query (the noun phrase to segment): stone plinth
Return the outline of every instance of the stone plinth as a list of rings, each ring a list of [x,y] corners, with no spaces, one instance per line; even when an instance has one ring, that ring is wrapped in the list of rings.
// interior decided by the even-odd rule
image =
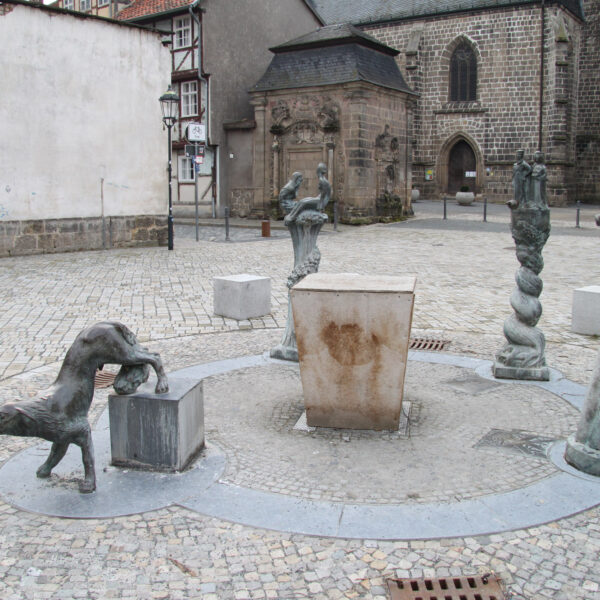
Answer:
[[[295,324],[301,375],[308,426],[357,429],[397,430],[401,413],[404,381],[413,308],[416,278],[411,277],[375,276],[318,273],[307,276],[290,290]]]
[[[217,315],[238,320],[243,320],[268,315],[271,311],[271,283],[270,278],[246,274],[237,274],[228,276],[213,278],[214,312]]]
[[[158,395],[154,393],[154,383],[147,383],[140,387],[137,392],[129,395],[109,395],[109,412],[112,464],[117,465],[171,471],[183,470],[204,446],[204,419],[202,382],[197,380],[169,377],[169,392]]]
[[[596,335],[600,334],[600,286],[592,285],[574,290],[572,308],[572,331],[576,333],[591,335]]]

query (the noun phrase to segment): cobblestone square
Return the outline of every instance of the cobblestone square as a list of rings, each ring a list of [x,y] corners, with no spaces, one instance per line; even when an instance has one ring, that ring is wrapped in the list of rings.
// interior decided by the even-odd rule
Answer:
[[[600,600],[600,509],[596,506],[572,516],[523,529],[466,537],[391,540],[324,537],[257,528],[209,516],[177,504],[119,518],[67,519],[18,510],[5,498],[0,499],[0,597],[4,599],[205,599],[386,599],[388,577],[438,577],[496,572],[505,583],[508,599]],[[280,232],[264,240],[255,231],[232,227],[232,242],[225,242],[222,227],[203,227],[200,241],[196,243],[193,228],[177,226],[174,250],[151,248],[32,256],[0,259],[0,403],[32,396],[51,383],[70,344],[81,329],[101,319],[120,319],[151,349],[160,352],[167,371],[265,352],[279,341],[287,314],[286,280],[293,263],[291,241]],[[416,218],[400,224],[326,228],[318,240],[322,256],[320,271],[416,275],[417,282],[412,335],[448,340],[445,354],[489,361],[503,344],[502,325],[511,310],[509,299],[518,265],[508,226],[508,208],[491,206],[486,224],[481,222],[481,207],[449,206],[449,220],[441,221],[441,203],[415,203]],[[236,374],[237,384],[248,389],[247,405],[220,409],[207,393],[206,435],[226,447],[228,483],[306,499],[363,504],[392,501],[419,506],[427,496],[443,503],[447,496],[459,501],[466,488],[467,469],[456,459],[436,471],[435,456],[423,458],[398,498],[384,480],[393,470],[385,465],[390,441],[358,436],[323,437],[316,442],[329,445],[327,454],[297,455],[316,441],[297,432],[294,445],[277,451],[260,445],[252,454],[250,416],[258,413],[273,436],[298,418],[302,404],[291,390],[299,382],[291,366],[283,377],[263,376],[282,398],[272,406],[261,401],[267,390],[248,383],[244,370]],[[510,418],[502,419],[504,398],[497,387],[479,384],[454,367],[437,367],[435,379],[422,363],[408,365],[408,394],[430,385],[431,407],[414,402],[414,444],[435,424],[434,401],[470,399],[462,409],[476,413],[484,401],[497,405],[497,419],[477,429],[448,428],[447,438],[464,440],[466,457],[478,456],[479,484],[470,493],[475,496],[509,490],[550,476],[550,463],[538,457],[504,453],[513,464],[501,468],[495,448],[474,448],[488,430],[525,430],[546,438],[562,438],[576,426],[576,410],[551,394],[531,399],[539,420],[519,428],[519,412],[528,400],[526,388],[514,390]],[[574,209],[551,209],[553,230],[544,250],[541,330],[546,334],[548,365],[576,384],[588,385],[598,348],[598,338],[570,332],[573,289],[598,283],[597,256],[600,232],[593,222],[594,207],[582,209],[582,229],[575,229]],[[211,279],[241,272],[272,278],[271,315],[240,322],[213,316]],[[368,478],[357,481],[351,498],[341,468],[352,478],[362,467],[349,453],[353,442],[365,447],[364,460],[370,462]],[[37,440],[0,436],[0,466]],[[89,419],[96,422],[106,406],[108,390],[97,391]],[[228,379],[218,376],[211,378],[212,389],[226,393]],[[228,415],[240,422],[239,429],[223,436]],[[317,485],[312,475],[311,462],[324,473]],[[367,485],[380,479],[379,488]]]

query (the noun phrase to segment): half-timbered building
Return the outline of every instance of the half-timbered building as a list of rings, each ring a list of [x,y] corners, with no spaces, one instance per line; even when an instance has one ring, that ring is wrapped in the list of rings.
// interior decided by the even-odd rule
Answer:
[[[194,216],[197,193],[201,216],[221,214],[227,198],[229,175],[231,171],[251,174],[252,156],[245,151],[245,147],[226,148],[227,133],[225,126],[234,131],[239,127],[252,127],[253,109],[249,101],[248,91],[260,76],[270,61],[269,46],[310,31],[321,24],[312,8],[303,0],[197,0],[134,0],[117,17],[121,20],[162,30],[170,36],[172,60],[171,84],[180,98],[179,119],[173,131],[173,155],[175,201],[174,212],[176,217]],[[189,123],[202,124],[206,137],[199,165],[186,152],[186,129]]]

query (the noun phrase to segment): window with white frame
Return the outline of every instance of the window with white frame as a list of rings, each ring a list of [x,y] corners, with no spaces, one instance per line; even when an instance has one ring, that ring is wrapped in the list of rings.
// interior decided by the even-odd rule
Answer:
[[[108,5],[110,1],[111,0],[98,0],[98,7],[103,7]]]
[[[69,10],[74,10],[74,0],[64,0],[63,4],[63,8]]]
[[[89,11],[91,8],[91,0],[80,0],[80,11],[85,12],[85,11]]]
[[[180,86],[181,106],[181,117],[195,116],[198,115],[198,92],[197,81],[193,81],[189,82],[182,82]]]
[[[191,26],[191,21],[190,17],[185,17],[181,18],[175,18],[173,24],[173,48],[178,49],[188,47],[191,45],[191,39],[192,35]]]
[[[180,155],[178,158],[178,178],[179,182],[194,182],[195,179],[194,166],[192,158],[186,156]]]

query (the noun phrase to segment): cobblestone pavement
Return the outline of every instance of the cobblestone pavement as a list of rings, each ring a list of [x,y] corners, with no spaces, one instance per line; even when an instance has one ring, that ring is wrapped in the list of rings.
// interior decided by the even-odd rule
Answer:
[[[428,577],[497,572],[506,584],[509,598],[600,600],[600,509],[596,507],[578,515],[533,528],[486,536],[425,541],[391,541],[330,539],[260,530],[211,518],[177,507],[126,517],[100,520],[61,519],[26,513],[0,502],[0,597],[4,599],[82,598],[249,599],[353,598],[386,599],[385,577]],[[195,238],[187,228],[178,229],[173,253],[163,247],[13,258],[0,260],[0,394],[1,402],[34,394],[51,381],[68,346],[82,328],[102,318],[120,319],[153,349],[160,351],[169,370],[213,360],[259,353],[278,342],[287,312],[286,278],[292,266],[291,242],[284,236],[244,243],[242,233],[230,243]],[[471,225],[453,229],[430,225],[437,216],[416,204],[417,219],[404,224],[330,230],[318,240],[322,254],[321,271],[371,273],[415,274],[418,280],[412,333],[449,340],[448,352],[490,359],[503,343],[502,322],[511,312],[509,298],[518,264],[509,231],[489,230],[464,211],[459,218]],[[553,210],[553,232],[544,251],[541,329],[546,333],[548,363],[576,382],[588,383],[598,346],[596,338],[569,332],[573,289],[598,283],[597,256],[600,233],[589,220],[594,209],[585,208],[584,229],[574,231],[573,209]],[[272,313],[268,317],[239,322],[212,315],[212,277],[244,272],[272,277]],[[560,435],[573,424],[573,415],[554,401],[544,420],[557,413],[552,432]],[[31,444],[32,440],[0,437],[0,462]],[[444,477],[435,475],[440,495],[456,491],[451,467]],[[106,393],[99,393],[92,409],[92,421],[106,405]],[[373,452],[372,471],[385,478],[386,467]],[[498,208],[493,220],[504,224],[507,219]]]

